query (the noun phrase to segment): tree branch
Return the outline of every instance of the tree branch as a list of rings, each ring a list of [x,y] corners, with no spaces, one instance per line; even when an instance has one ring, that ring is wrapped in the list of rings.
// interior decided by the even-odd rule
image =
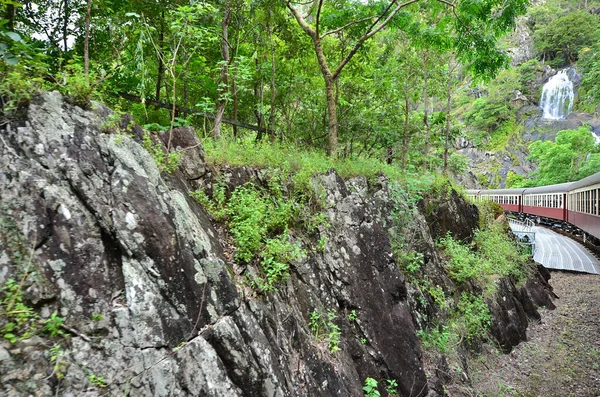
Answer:
[[[335,34],[340,32],[353,25],[361,23],[371,19],[375,18],[375,16],[370,16],[372,17],[368,17],[355,21],[353,21],[341,27],[327,32],[321,36],[321,39],[329,35]]]
[[[318,5],[316,18],[315,27],[315,33],[317,37],[319,37],[319,33],[320,17],[323,1],[324,0],[318,0]]]
[[[387,11],[391,6],[387,8],[371,26],[364,35],[360,38],[352,49],[348,54],[341,62],[335,71],[331,76],[335,79],[338,77],[342,70],[351,59],[365,42],[376,34],[386,26],[396,14],[399,10],[411,4],[418,2],[420,0],[410,0],[406,2],[397,5],[391,13],[375,28],[377,24],[383,17]],[[397,0],[393,0],[392,4],[397,4]]]
[[[291,0],[286,0],[286,4],[288,8],[296,19],[301,28],[314,40],[318,37],[315,31],[310,27],[306,21],[294,7],[291,3]]]

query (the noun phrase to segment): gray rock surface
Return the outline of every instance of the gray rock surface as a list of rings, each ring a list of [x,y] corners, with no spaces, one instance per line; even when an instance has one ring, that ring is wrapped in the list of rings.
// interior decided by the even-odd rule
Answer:
[[[420,362],[420,350],[406,297],[404,280],[393,259],[386,231],[376,219],[377,199],[368,192],[366,180],[356,180],[349,186],[333,172],[314,182],[324,187],[331,206],[328,215],[333,226],[329,232],[326,254],[312,254],[296,265],[293,276],[274,294],[248,296],[224,257],[221,242],[203,209],[186,194],[205,170],[193,131],[175,131],[172,146],[185,149],[182,169],[171,175],[161,175],[151,156],[139,144],[142,132],[137,126],[123,134],[103,128],[103,119],[110,111],[97,104],[92,112],[67,104],[59,93],[42,93],[29,106],[27,119],[3,126],[0,150],[0,201],[2,232],[22,240],[22,246],[35,248],[31,263],[13,255],[16,251],[2,239],[1,282],[26,275],[24,286],[44,319],[55,311],[66,321],[71,337],[67,340],[43,340],[26,351],[4,344],[0,353],[0,379],[2,395],[44,395],[226,396],[361,395],[365,377],[397,379],[402,393],[422,396],[428,393],[426,377]],[[334,310],[342,332],[341,352],[333,354],[313,336],[307,324],[311,310]],[[60,342],[64,365],[58,374],[50,358],[49,347]],[[350,322],[347,317],[349,310],[357,310],[357,320]],[[90,375],[103,378],[104,388],[90,380]]]
[[[69,338],[40,334],[13,344],[0,342],[0,395],[73,396],[125,395],[142,396],[363,396],[362,386],[366,377],[397,380],[401,396],[436,396],[444,393],[439,378],[426,379],[419,342],[414,328],[426,326],[433,305],[423,305],[397,265],[391,248],[390,235],[399,234],[425,257],[423,270],[435,284],[450,290],[455,287],[444,273],[444,262],[431,237],[449,226],[449,218],[463,217],[465,229],[476,223],[477,214],[455,195],[446,203],[436,204],[448,217],[430,220],[402,203],[408,198],[396,197],[383,176],[372,182],[360,177],[344,181],[333,170],[312,180],[314,186],[324,192],[330,228],[320,228],[319,235],[327,240],[324,253],[307,246],[307,256],[293,264],[290,278],[274,292],[260,295],[244,282],[244,271],[233,264],[225,251],[230,248],[203,208],[188,196],[189,190],[211,183],[195,133],[190,128],[173,131],[172,146],[184,149],[181,169],[170,175],[160,173],[152,157],[140,145],[143,132],[135,126],[120,134],[102,126],[109,110],[96,103],[95,110],[83,110],[64,101],[60,93],[44,93],[33,99],[25,119],[2,126],[0,138],[0,285],[10,278],[23,281],[23,299],[45,320],[55,312],[65,320],[62,330]],[[308,325],[312,311],[333,312],[341,333],[339,351],[331,354],[325,341],[316,338]],[[230,189],[253,179],[263,184],[261,171],[241,167],[222,170]],[[393,199],[409,216],[398,229]],[[154,137],[156,143],[168,142],[168,136]],[[354,310],[356,319],[347,317]]]

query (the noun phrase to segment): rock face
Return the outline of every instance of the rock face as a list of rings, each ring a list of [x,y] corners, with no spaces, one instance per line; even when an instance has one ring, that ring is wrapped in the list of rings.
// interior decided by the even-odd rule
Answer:
[[[510,48],[509,47],[508,52],[511,57],[511,66],[517,66],[535,57],[536,55],[533,43],[533,38],[530,30],[528,26],[526,17],[520,17],[517,21],[515,29],[508,41],[515,46]]]
[[[123,119],[120,133],[104,121],[109,110],[99,105],[92,112],[67,104],[59,93],[43,93],[30,103],[26,120],[5,124],[0,133],[0,286],[12,278],[22,284],[23,298],[45,321],[54,313],[65,320],[60,330],[71,337],[51,336],[42,332],[16,343],[0,342],[0,395],[72,396],[120,395],[143,396],[362,396],[365,378],[397,380],[400,396],[434,396],[444,393],[438,378],[427,380],[422,363],[422,355],[414,324],[425,325],[391,251],[390,235],[393,203],[390,187],[384,177],[373,183],[361,177],[345,181],[332,171],[312,181],[324,191],[330,228],[320,232],[328,239],[323,253],[309,248],[305,258],[293,264],[291,277],[273,293],[258,295],[245,285],[204,209],[187,195],[206,173],[202,149],[193,130],[174,130],[171,145],[185,149],[181,169],[171,175],[161,174],[150,154],[140,145],[143,132]],[[431,236],[452,227],[472,229],[478,214],[456,195],[446,203],[436,204],[443,217],[425,219],[418,211],[402,233],[414,236],[416,250],[425,254],[425,269],[437,284],[453,288],[443,271],[444,264]],[[340,330],[340,351],[332,353],[325,342],[316,338],[309,325],[312,312],[328,314]],[[258,174],[250,169],[232,169],[229,184],[239,185]],[[466,219],[453,225],[452,216]],[[514,308],[506,306],[499,311],[511,313]],[[546,296],[543,289],[529,295]]]
[[[30,104],[27,121],[5,125],[0,148],[0,204],[3,236],[0,259],[0,285],[9,279],[24,280],[24,298],[47,319],[55,310],[64,319],[71,336],[68,340],[29,339],[13,345],[4,342],[0,351],[0,379],[3,395],[61,395],[210,396],[361,396],[364,378],[397,379],[402,395],[422,396],[428,393],[427,381],[420,360],[420,350],[407,301],[403,276],[395,264],[386,231],[376,218],[378,208],[365,180],[357,179],[351,187],[332,172],[318,180],[326,190],[331,227],[325,254],[312,254],[296,265],[292,276],[275,294],[245,297],[223,255],[220,241],[204,210],[186,195],[192,183],[204,173],[201,149],[190,136],[175,139],[172,145],[186,147],[183,169],[170,176],[161,175],[152,157],[139,145],[140,129],[127,131],[133,135],[112,133],[102,122],[108,111],[100,106],[93,112],[68,105],[58,93],[44,93]],[[341,330],[341,351],[333,354],[312,333],[307,324],[312,310],[332,311]],[[10,242],[17,239],[26,252],[33,248],[32,261],[20,260]],[[48,348],[60,342],[62,367],[57,370]],[[349,310],[356,310],[356,320],[348,320]]]

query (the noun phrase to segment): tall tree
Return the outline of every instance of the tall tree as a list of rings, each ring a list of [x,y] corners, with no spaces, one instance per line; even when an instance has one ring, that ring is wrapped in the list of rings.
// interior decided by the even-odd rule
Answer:
[[[396,0],[391,0],[386,7],[380,2],[366,4],[349,0],[326,9],[324,0],[316,0],[303,14],[300,9],[301,5],[294,5],[291,0],[285,0],[286,5],[303,31],[310,37],[325,85],[328,121],[329,154],[335,158],[337,154],[339,134],[335,90],[337,80],[345,67],[367,41],[391,23],[400,11],[417,2],[425,3],[439,21],[437,28],[445,32],[453,31],[455,36],[454,44],[459,55],[471,63],[471,69],[478,74],[493,75],[502,66],[506,64],[507,56],[495,47],[499,35],[514,26],[514,21],[517,16],[525,12],[527,0],[484,0],[475,4],[471,2],[462,2],[452,3],[446,0],[411,0],[401,3]],[[346,29],[364,29],[355,41],[353,46],[346,56],[337,62],[335,68],[330,67],[332,57],[326,57],[323,43],[326,37],[338,35]],[[329,18],[337,20],[344,19],[343,23],[322,33],[322,15],[325,9],[331,17],[332,13],[341,13],[343,18]],[[418,13],[407,12],[403,13],[402,25],[410,25],[410,19],[419,18]],[[345,6],[362,11],[357,13],[350,13],[347,18],[343,11]]]

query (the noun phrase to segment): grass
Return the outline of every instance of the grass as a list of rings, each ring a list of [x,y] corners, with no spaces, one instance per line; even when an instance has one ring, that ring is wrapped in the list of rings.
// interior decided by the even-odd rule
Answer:
[[[303,189],[309,185],[311,176],[324,173],[331,169],[335,169],[342,178],[362,176],[372,179],[379,175],[384,175],[393,181],[407,184],[418,190],[426,188],[432,179],[430,175],[419,177],[406,173],[397,165],[390,165],[376,158],[360,157],[346,158],[334,160],[329,157],[323,152],[298,148],[287,142],[283,143],[277,142],[273,143],[265,141],[257,142],[252,136],[235,141],[225,138],[217,142],[208,140],[203,143],[208,164],[219,166],[248,166],[252,167],[276,169],[291,177],[292,181],[296,188]]]

